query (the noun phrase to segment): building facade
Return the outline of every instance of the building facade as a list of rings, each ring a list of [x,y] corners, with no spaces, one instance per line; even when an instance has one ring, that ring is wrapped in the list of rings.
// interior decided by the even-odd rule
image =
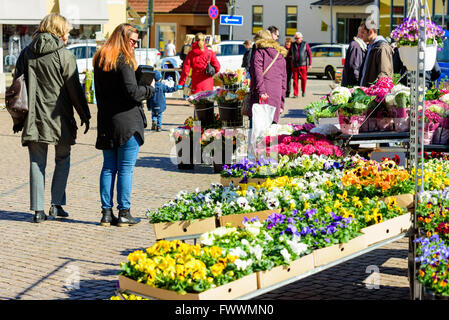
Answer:
[[[41,19],[46,15],[50,13],[58,13],[69,19],[73,26],[69,39],[69,44],[73,43],[89,41],[95,41],[98,39],[107,38],[116,26],[121,23],[126,22],[126,12],[127,0],[13,0],[0,0],[0,75],[4,72],[11,72],[22,49],[26,47],[31,41],[33,33],[35,32]]]
[[[218,20],[212,21],[208,14],[208,9],[213,4],[212,0],[174,0],[170,1],[164,0],[153,0],[153,22],[149,29],[149,41],[147,39],[147,34],[148,30],[146,25],[142,24],[139,29],[141,30],[140,35],[142,42],[141,46],[146,47],[148,41],[149,47],[157,49],[162,52],[169,40],[173,40],[179,53],[183,45],[186,34],[195,34],[199,32],[206,34],[212,34],[212,25],[214,22],[214,35],[221,35],[222,39],[227,37],[228,29],[220,27]],[[128,19],[135,21],[141,18],[141,22],[146,22],[148,4],[148,0],[128,0]],[[227,12],[226,0],[215,0],[215,4],[218,8],[220,15]]]

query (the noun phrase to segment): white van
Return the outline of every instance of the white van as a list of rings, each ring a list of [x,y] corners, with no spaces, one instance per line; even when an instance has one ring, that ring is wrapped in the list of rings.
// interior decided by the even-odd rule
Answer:
[[[315,75],[319,79],[325,76],[330,80],[334,80],[337,69],[342,69],[344,66],[346,54],[349,44],[324,44],[322,45],[318,45],[311,47],[312,57],[312,66],[311,70],[308,70],[308,75]]]
[[[234,71],[241,68],[243,57],[246,51],[244,44],[243,46],[244,41],[232,41],[223,41],[216,45],[217,47],[217,51],[216,55],[221,67],[220,70],[224,72],[224,71],[229,70]]]

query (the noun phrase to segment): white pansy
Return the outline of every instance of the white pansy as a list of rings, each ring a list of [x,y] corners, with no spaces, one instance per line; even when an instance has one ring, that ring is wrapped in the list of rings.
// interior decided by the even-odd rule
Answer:
[[[247,246],[249,246],[249,243],[247,239],[242,239],[241,241],[242,245]]]
[[[247,254],[244,250],[239,247],[235,248],[233,248],[229,250],[229,254],[234,256],[238,256],[239,258],[246,257],[247,255]]]
[[[250,247],[250,253],[254,255],[255,256],[257,260],[261,260],[263,251],[263,248],[259,245],[257,245],[253,247]]]
[[[290,263],[291,261],[291,256],[287,249],[285,248],[283,248],[280,252],[283,257],[285,261],[285,262]]]
[[[244,223],[245,229],[254,236],[255,236],[259,235],[261,228],[263,225],[261,222],[257,221],[250,223]]]
[[[295,254],[298,255],[300,255],[306,251],[307,251],[308,246],[306,244],[299,242],[287,240],[287,243]]]
[[[252,263],[252,259],[244,260],[238,259],[234,262],[237,268],[237,270],[244,270],[251,266],[253,262]]]

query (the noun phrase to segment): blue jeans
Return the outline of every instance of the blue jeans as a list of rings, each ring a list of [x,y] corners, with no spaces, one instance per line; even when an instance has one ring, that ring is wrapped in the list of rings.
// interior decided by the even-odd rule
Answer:
[[[139,149],[142,144],[142,140],[138,134],[130,138],[125,144],[115,149],[109,150],[103,150],[103,165],[100,177],[100,188],[101,204],[103,209],[113,208],[113,201],[115,180],[117,175],[117,209],[122,210],[130,209],[130,202],[132,187],[132,182],[134,169],[138,154]]]
[[[157,123],[157,127],[162,127],[162,114],[163,113],[159,112],[152,111],[152,122],[156,122]]]

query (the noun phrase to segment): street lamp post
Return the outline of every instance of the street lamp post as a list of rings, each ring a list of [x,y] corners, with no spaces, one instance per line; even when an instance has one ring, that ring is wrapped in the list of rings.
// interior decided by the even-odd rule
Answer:
[[[330,0],[330,41],[332,45],[333,43],[333,0]]]
[[[147,14],[146,18],[147,26],[147,41],[146,58],[146,62],[148,65],[149,61],[148,54],[149,54],[150,42],[150,27],[153,23],[153,0],[148,0],[147,5]]]

